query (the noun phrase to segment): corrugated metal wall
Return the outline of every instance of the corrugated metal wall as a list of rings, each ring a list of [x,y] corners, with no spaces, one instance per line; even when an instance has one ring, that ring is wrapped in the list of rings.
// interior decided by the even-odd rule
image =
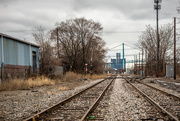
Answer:
[[[1,35],[0,37],[0,66],[1,68],[2,60],[2,45],[1,42],[2,44]]]
[[[18,53],[17,51],[18,55],[18,65],[22,65],[29,66],[30,64],[29,48],[29,46],[27,45],[22,43],[18,43]]]
[[[35,51],[36,53],[36,57],[37,57],[36,61],[37,65],[37,68],[39,68],[39,48],[31,45],[25,44],[27,43],[22,43],[18,41],[14,40],[4,37],[3,36],[4,57],[4,64],[17,65],[28,66],[32,66],[32,61],[29,60],[32,59],[32,52]],[[2,52],[0,51],[1,63],[2,61],[2,54],[1,54]],[[0,41],[0,48],[1,46],[1,39]]]
[[[3,38],[3,43],[4,47],[3,45],[4,49],[4,58],[5,64],[18,65],[18,50],[17,52],[18,48],[18,43],[15,41],[5,38]]]

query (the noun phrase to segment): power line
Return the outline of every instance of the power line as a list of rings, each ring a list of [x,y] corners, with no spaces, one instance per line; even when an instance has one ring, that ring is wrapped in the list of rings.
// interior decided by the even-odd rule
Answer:
[[[132,56],[140,54],[138,53],[139,54],[135,54],[123,55],[126,56]],[[108,55],[104,57],[108,58],[111,57],[117,57],[113,55],[114,56]]]
[[[122,49],[113,49],[115,50],[110,50],[113,51],[121,51]],[[123,49],[125,50],[138,50],[134,48],[130,49]]]
[[[113,51],[111,50],[120,46],[122,46],[122,44],[118,45],[107,50],[110,51],[110,50]],[[140,49],[133,47],[129,45],[125,44],[127,46],[134,49],[139,50],[140,50]],[[129,48],[129,50],[130,50],[130,49]]]
[[[108,49],[108,51],[118,47],[122,45],[122,44],[116,46],[115,47]]]
[[[2,30],[0,31],[9,32],[18,32],[21,31],[19,32],[24,31],[33,31],[29,29],[20,29],[18,30]]]
[[[129,45],[125,44],[127,46],[137,50],[141,50],[139,49]]]

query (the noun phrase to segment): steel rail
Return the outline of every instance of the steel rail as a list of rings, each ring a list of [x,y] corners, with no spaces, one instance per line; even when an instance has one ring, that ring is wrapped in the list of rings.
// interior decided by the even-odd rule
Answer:
[[[76,97],[87,90],[99,84],[107,79],[111,79],[113,77],[108,77],[110,78],[106,78],[88,87],[80,91],[69,97],[65,99],[50,107],[32,116],[23,120],[24,121],[34,121],[49,111],[54,109],[60,105],[60,106],[69,101]]]
[[[114,80],[116,80],[114,79],[116,78],[112,79],[104,89],[97,99],[93,104],[86,112],[82,118],[81,117],[80,121],[84,121],[88,115],[89,114],[93,111],[100,101],[101,99],[104,95],[106,91]]]
[[[179,119],[171,114],[171,113],[164,109],[163,107],[156,103],[156,102],[143,92],[134,85],[129,82],[131,81],[129,81],[124,78],[127,82],[141,94],[146,100],[156,107],[164,113],[168,115],[170,117],[175,121],[179,121]]]
[[[152,88],[156,90],[169,96],[171,96],[176,99],[179,100],[180,100],[180,97],[167,92],[159,89],[150,85],[144,83],[140,81],[136,80],[137,82],[142,84],[148,87]]]

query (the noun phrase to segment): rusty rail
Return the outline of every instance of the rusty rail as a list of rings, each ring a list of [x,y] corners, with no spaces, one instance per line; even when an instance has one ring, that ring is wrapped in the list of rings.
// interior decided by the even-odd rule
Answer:
[[[108,77],[110,78],[106,78],[88,87],[80,91],[69,97],[65,99],[60,102],[59,102],[56,104],[50,107],[49,108],[42,111],[30,117],[23,120],[24,121],[35,121],[41,117],[41,116],[45,114],[51,110],[55,109],[55,108],[64,104],[69,101],[78,96],[82,93],[91,88],[99,84],[107,79],[111,79],[113,77]]]
[[[93,104],[86,112],[84,115],[80,120],[80,121],[84,121],[90,112],[91,113],[93,111],[100,101],[101,99],[104,95],[106,91],[114,80],[115,80],[115,78],[110,81],[110,82],[104,89],[97,99]]]
[[[147,101],[160,110],[164,113],[168,115],[168,116],[172,118],[172,120],[176,121],[180,121],[179,120],[178,118],[174,116],[169,112],[161,106],[147,95],[135,86],[136,85],[131,84],[131,82],[125,78],[124,78],[128,83],[142,95]],[[130,77],[129,79],[131,80]]]

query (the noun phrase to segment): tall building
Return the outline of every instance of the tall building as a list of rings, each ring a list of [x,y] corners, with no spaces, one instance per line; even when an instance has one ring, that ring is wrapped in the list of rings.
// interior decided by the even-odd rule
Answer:
[[[123,59],[121,59],[121,53],[116,53],[116,59],[111,59],[111,68],[115,70],[119,70],[123,69]],[[124,57],[124,67],[126,67],[126,60]]]
[[[116,53],[116,62],[117,64],[120,63],[121,54],[120,53]]]

